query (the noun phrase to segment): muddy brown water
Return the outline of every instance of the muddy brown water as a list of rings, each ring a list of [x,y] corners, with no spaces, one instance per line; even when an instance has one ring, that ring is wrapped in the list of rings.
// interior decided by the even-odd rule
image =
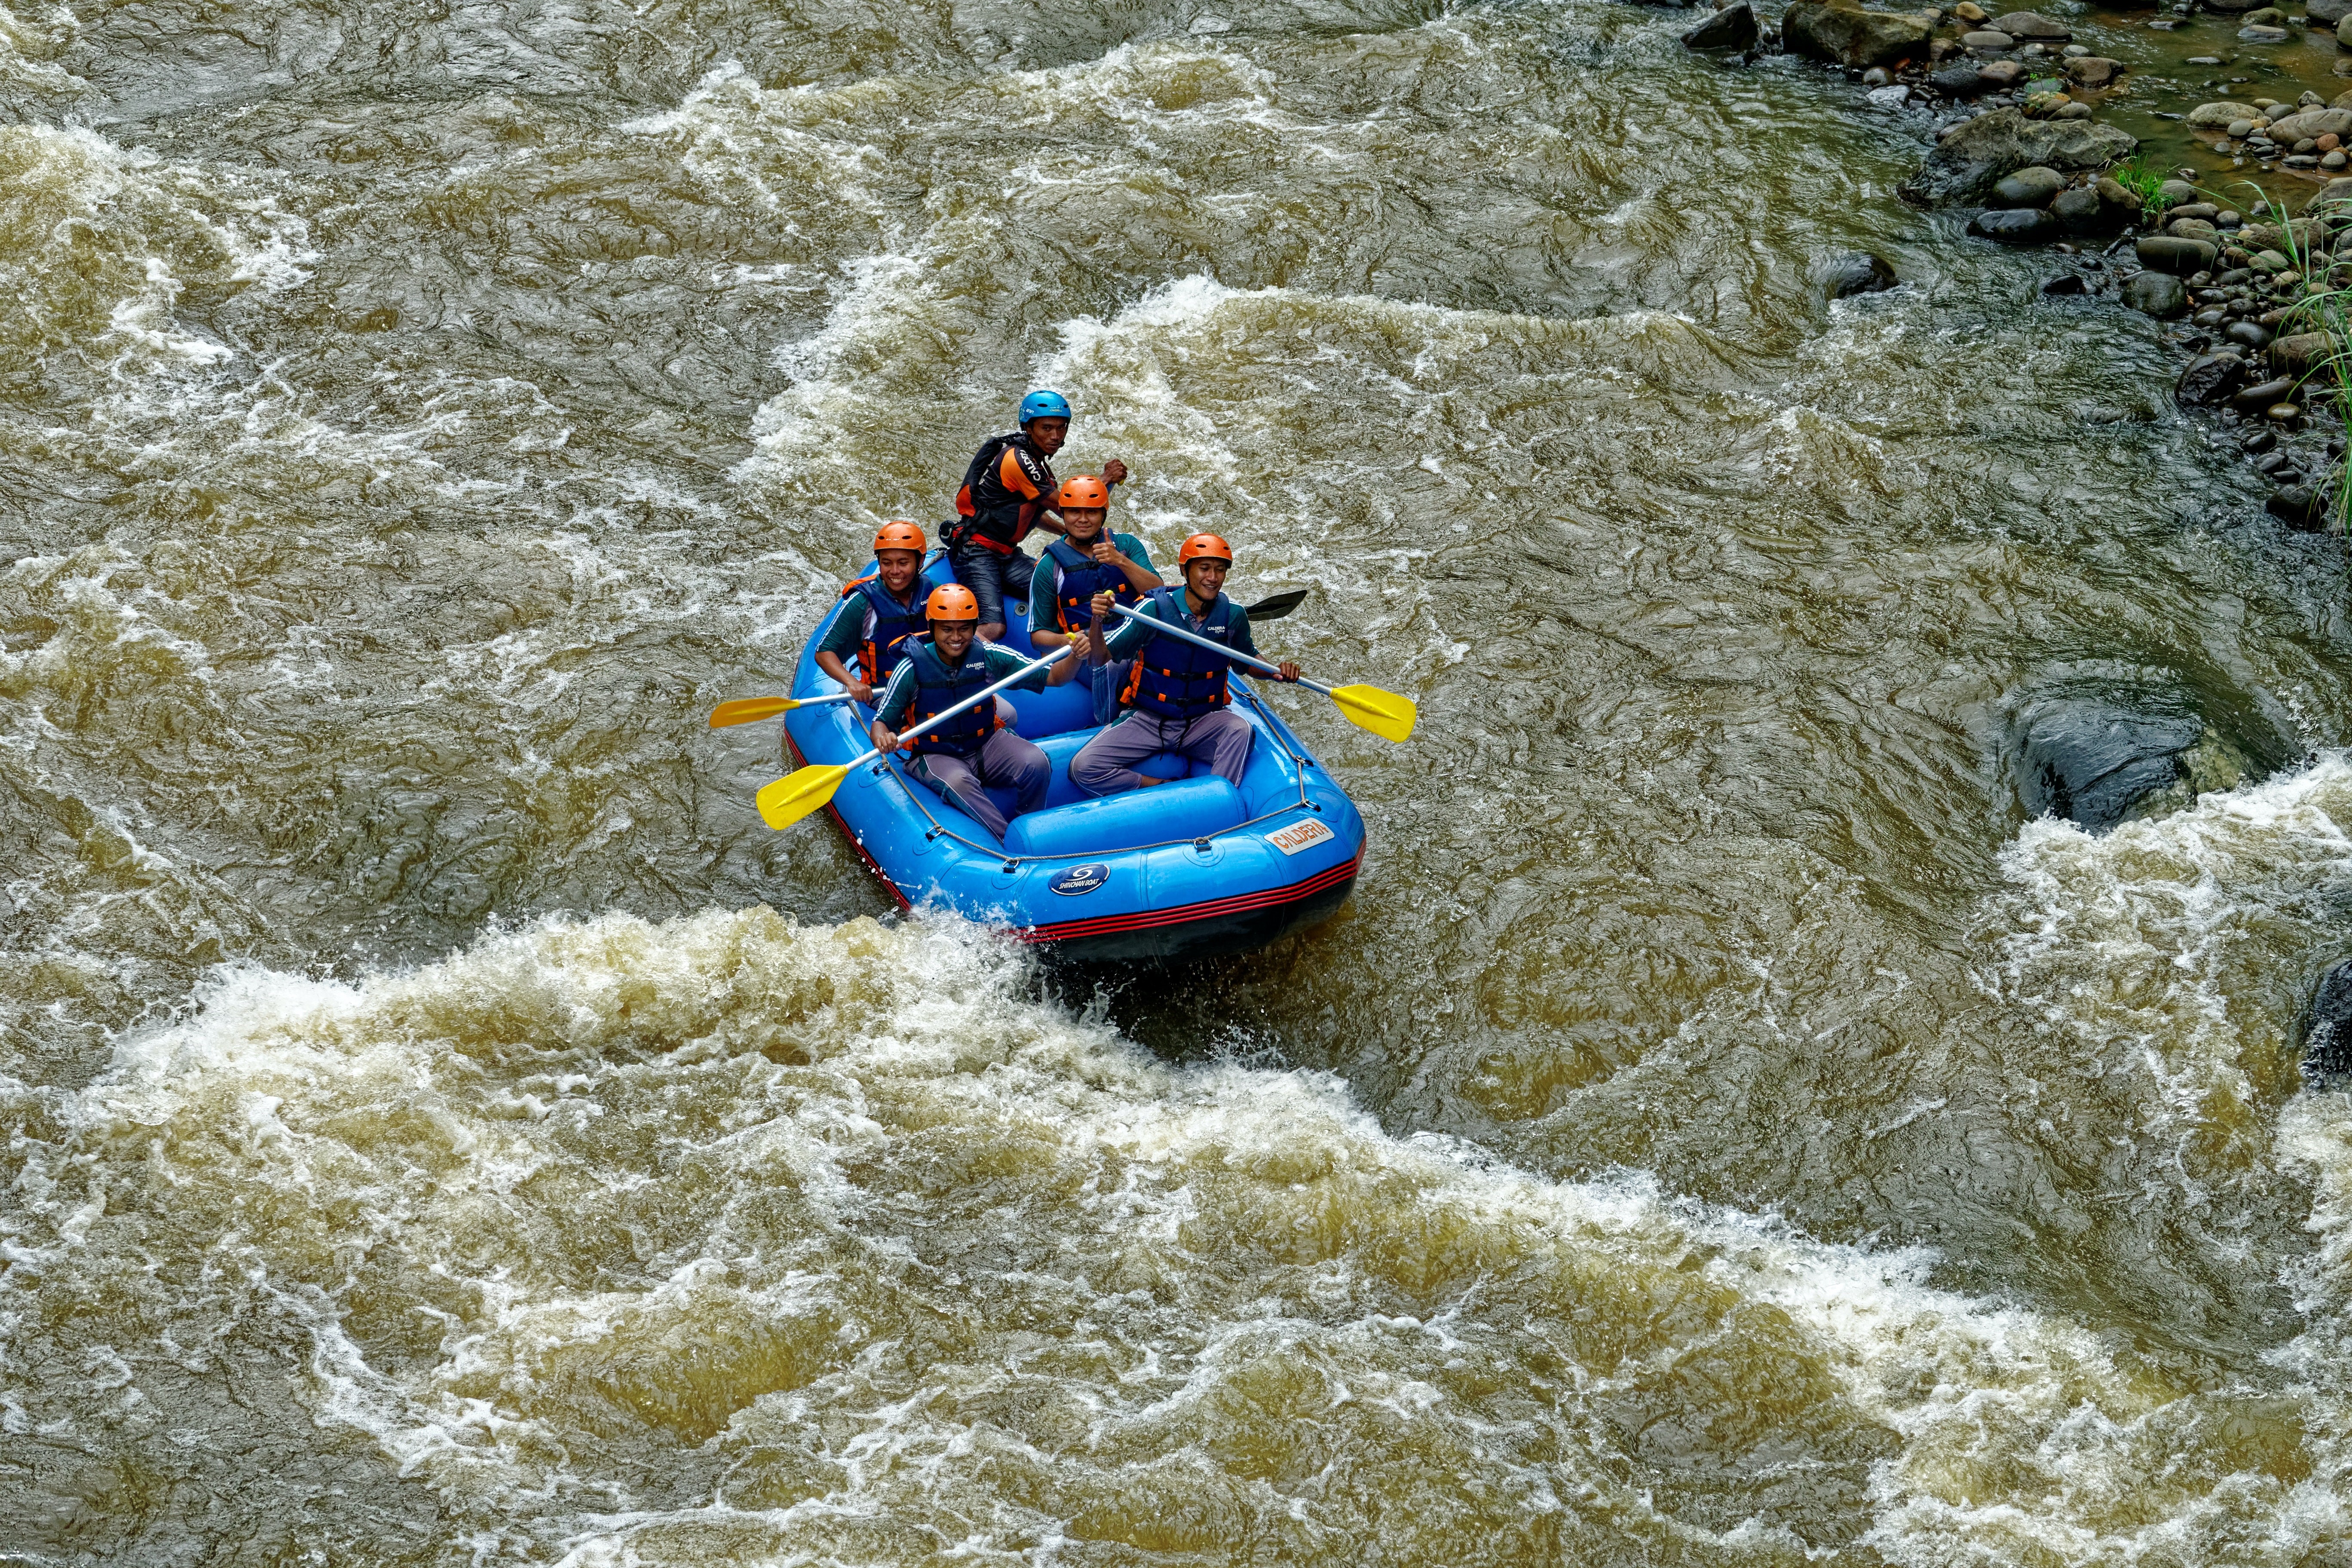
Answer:
[[[2352,712],[2341,542],[2278,533],[2252,476],[2168,402],[2175,356],[2143,318],[2036,294],[2051,258],[2000,252],[1895,202],[1922,128],[1794,61],[1729,69],[1679,47],[1685,15],[1590,0],[1539,5],[270,5],[237,12],[160,4],[9,12],[0,41],[0,1559],[30,1563],[2342,1563],[2352,1550],[2343,1313],[2352,1296],[2352,1110],[2299,1085],[2294,1021],[2313,973],[2352,944]],[[1413,695],[1421,731],[1393,749],[1301,700],[1293,721],[1364,805],[1372,855],[1341,915],[1260,955],[1140,985],[1045,989],[1017,952],[947,920],[901,921],[822,821],[774,836],[751,813],[776,738],[701,727],[713,701],[774,689],[880,517],[940,518],[966,454],[1037,383],[1078,404],[1072,462],[1129,461],[1118,521],[1163,551],[1201,525],[1237,542],[1239,588],[1313,587],[1275,641],[1318,671]],[[2166,694],[2275,766],[2099,838],[2023,816],[2008,759],[2021,708],[2048,693]],[[2094,16],[2083,37],[2147,68],[2117,120],[2203,100],[2177,60],[2213,44]],[[1819,269],[1857,247],[1887,255],[1905,287],[1830,305]],[[2301,43],[2247,68],[2332,81],[2333,55]]]

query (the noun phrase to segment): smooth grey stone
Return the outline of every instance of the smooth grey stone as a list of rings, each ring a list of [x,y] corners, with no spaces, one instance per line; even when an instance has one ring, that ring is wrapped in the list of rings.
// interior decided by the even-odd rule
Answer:
[[[2339,962],[2322,973],[2316,984],[2304,1025],[2301,1068],[2306,1081],[2315,1089],[2352,1072],[2352,962]]]
[[[1683,34],[1683,41],[1690,49],[1746,48],[1754,46],[1759,36],[1759,27],[1751,5],[1742,0],[1713,14]]]
[[[2033,816],[2056,815],[2096,833],[2123,821],[2146,795],[2173,785],[2185,773],[2181,754],[2201,739],[2206,725],[2194,713],[2142,711],[2095,698],[2048,699],[2029,708],[2023,718],[2018,783],[2021,802]]]
[[[1991,198],[1992,205],[2010,208],[2044,208],[2066,185],[2066,177],[2047,167],[2031,166],[2010,173],[1996,183]]]
[[[2163,272],[2143,271],[2126,281],[2122,288],[2122,301],[2131,308],[2163,320],[2177,317],[2185,311],[2187,304],[2186,289],[2179,279]]]
[[[1828,297],[1832,300],[1893,289],[1900,282],[1889,263],[1874,254],[1856,252],[1835,258],[1827,268],[1825,277]]]
[[[2187,276],[2210,268],[2215,258],[2218,248],[2209,241],[2198,239],[2158,236],[2141,238],[2136,244],[2136,254],[2142,266],[2161,272]]]
[[[1915,205],[1935,206],[1979,199],[2003,174],[2038,165],[2063,172],[2101,169],[2126,157],[2137,147],[2137,138],[2116,127],[2087,121],[2032,121],[2013,107],[1992,110],[1961,125],[1929,153],[1917,174],[1899,186],[1899,195]]]
[[[1968,232],[2006,244],[2033,244],[2054,238],[2061,232],[2059,225],[2044,211],[2035,208],[1994,208],[1979,213],[1969,223]]]

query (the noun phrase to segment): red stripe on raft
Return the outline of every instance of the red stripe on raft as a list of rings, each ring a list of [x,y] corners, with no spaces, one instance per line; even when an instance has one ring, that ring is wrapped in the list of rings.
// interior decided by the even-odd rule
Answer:
[[[1349,862],[1292,885],[1169,909],[1013,930],[1013,935],[1034,944],[1217,919],[1304,899],[1354,877],[1360,867],[1361,851]]]
[[[1218,919],[1302,900],[1354,877],[1360,870],[1362,850],[1348,862],[1287,886],[1172,908],[1011,930],[1022,942],[1035,944]],[[834,805],[824,807],[844,838],[902,910],[912,910],[912,903],[867,851]],[[807,765],[805,758],[787,731],[784,742],[796,767]]]

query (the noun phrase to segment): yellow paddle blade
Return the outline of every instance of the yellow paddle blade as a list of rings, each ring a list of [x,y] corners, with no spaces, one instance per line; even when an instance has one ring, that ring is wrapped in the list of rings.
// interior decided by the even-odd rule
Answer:
[[[812,764],[761,787],[755,798],[759,812],[771,828],[780,831],[826,805],[852,769],[847,764]]]
[[[709,728],[727,727],[761,720],[792,710],[802,705],[795,700],[775,696],[731,700],[719,704],[709,715]]]
[[[1370,685],[1352,685],[1336,688],[1329,693],[1344,715],[1360,727],[1399,744],[1410,738],[1417,718],[1417,707],[1412,700]]]

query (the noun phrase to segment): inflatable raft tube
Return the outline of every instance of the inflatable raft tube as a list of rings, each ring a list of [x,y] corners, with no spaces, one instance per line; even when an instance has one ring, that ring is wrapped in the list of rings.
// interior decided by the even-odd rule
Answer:
[[[1041,745],[1054,763],[1047,806],[1013,820],[1003,844],[939,794],[912,778],[898,757],[869,763],[844,779],[827,809],[837,827],[899,906],[934,905],[1001,928],[1064,957],[1125,962],[1186,960],[1252,950],[1327,918],[1347,900],[1364,856],[1365,828],[1354,804],[1243,679],[1233,679],[1234,707],[1256,732],[1240,788],[1165,752],[1139,770],[1176,783],[1096,800],[1070,784],[1068,763],[1095,732],[1091,693],[1083,676],[1058,689],[1010,694],[1019,734]],[[790,765],[846,763],[869,748],[870,708],[838,701],[788,713],[784,742]],[[800,655],[791,694],[801,699],[835,694],[841,689],[814,666],[814,649],[845,601],[822,621]],[[1034,658],[1018,606],[1003,646]],[[932,583],[952,580],[937,553],[925,571]],[[995,792],[1000,809],[1012,810],[1010,793]]]

